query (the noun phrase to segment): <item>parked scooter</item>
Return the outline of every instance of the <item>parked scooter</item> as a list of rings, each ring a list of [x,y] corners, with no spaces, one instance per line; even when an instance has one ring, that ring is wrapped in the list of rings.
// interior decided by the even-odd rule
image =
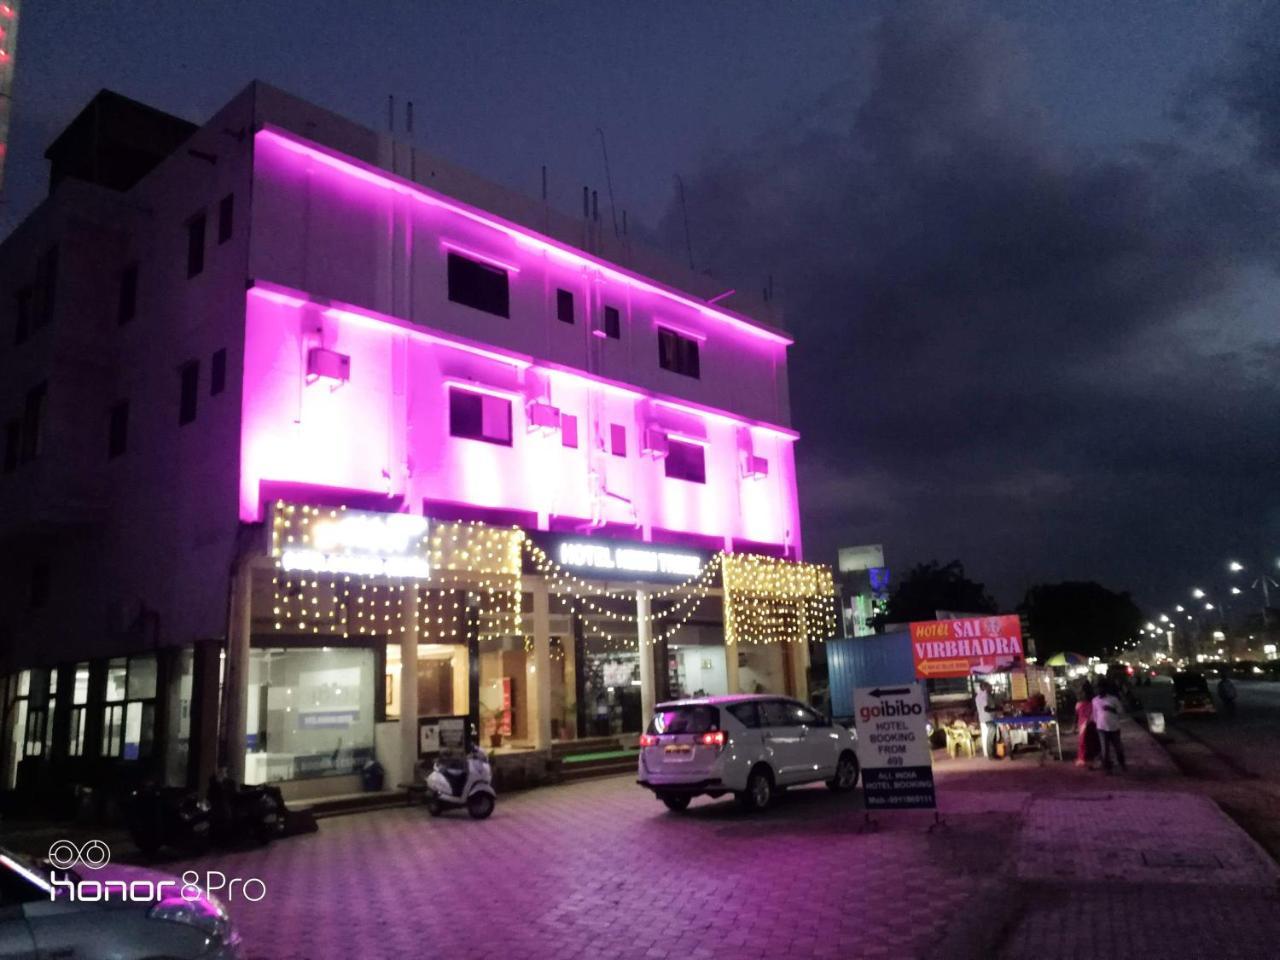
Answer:
[[[269,785],[251,786],[238,784],[224,775],[211,777],[208,790],[212,840],[220,846],[264,845],[283,833],[285,811],[283,798],[278,788]]]
[[[471,817],[480,820],[487,818],[495,809],[496,795],[491,783],[491,768],[487,755],[479,746],[473,746],[467,753],[438,757],[426,781],[426,803],[431,816],[438,816],[448,807],[466,806]]]
[[[154,857],[164,846],[175,848],[188,855],[200,855],[208,849],[211,839],[210,804],[195,793],[178,787],[165,787],[147,783],[132,792],[125,812],[126,822],[134,843],[148,857]]]

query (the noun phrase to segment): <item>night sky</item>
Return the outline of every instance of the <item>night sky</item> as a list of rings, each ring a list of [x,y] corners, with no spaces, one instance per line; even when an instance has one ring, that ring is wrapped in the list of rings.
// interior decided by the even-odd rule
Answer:
[[[761,288],[770,274],[797,339],[791,366],[808,558],[832,562],[837,545],[882,542],[892,567],[957,557],[1009,608],[1032,581],[1095,578],[1157,609],[1223,580],[1228,556],[1252,563],[1280,555],[1280,7],[1227,0],[944,3],[593,3],[67,2],[24,0],[3,232],[43,195],[46,144],[101,86],[200,122],[255,77],[384,130],[387,94],[415,101],[415,141],[500,182],[536,195],[541,164],[549,165],[553,203],[573,212],[583,183],[606,191],[596,127],[606,132],[615,190],[637,231],[684,256],[673,175],[686,181],[694,262],[735,286]]]

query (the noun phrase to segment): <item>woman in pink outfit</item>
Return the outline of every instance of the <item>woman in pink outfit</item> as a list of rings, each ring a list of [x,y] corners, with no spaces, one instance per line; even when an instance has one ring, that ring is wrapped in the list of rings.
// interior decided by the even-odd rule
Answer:
[[[1087,766],[1093,759],[1089,754],[1089,728],[1093,724],[1092,715],[1092,705],[1093,691],[1091,686],[1086,680],[1082,685],[1076,704],[1075,711],[1078,740],[1078,748],[1075,766]]]

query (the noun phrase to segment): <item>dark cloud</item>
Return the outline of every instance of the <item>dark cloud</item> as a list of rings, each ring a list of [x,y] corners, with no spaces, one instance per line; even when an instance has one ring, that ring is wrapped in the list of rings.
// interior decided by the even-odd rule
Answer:
[[[796,339],[792,379],[809,554],[829,560],[838,544],[882,540],[896,565],[957,555],[1009,605],[1037,578],[1098,577],[1161,604],[1170,589],[1229,552],[1280,552],[1280,521],[1261,504],[1280,472],[1280,401],[1275,313],[1277,194],[1271,179],[1243,154],[1193,136],[1101,154],[1059,140],[1051,116],[1030,97],[1029,71],[1015,32],[995,18],[949,5],[923,3],[900,6],[874,26],[850,61],[850,81],[824,98],[821,111],[798,105],[798,120],[736,153],[713,156],[687,186],[698,264],[731,276],[778,277]],[[1280,96],[1249,86],[1245,76],[1280,77],[1280,45],[1267,57],[1250,47],[1212,84],[1216,107],[1251,124],[1250,156],[1280,154]],[[677,207],[662,227],[674,247],[683,238]]]

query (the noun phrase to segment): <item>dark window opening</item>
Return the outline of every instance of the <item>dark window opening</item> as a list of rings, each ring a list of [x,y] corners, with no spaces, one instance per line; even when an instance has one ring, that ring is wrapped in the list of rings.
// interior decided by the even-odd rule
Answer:
[[[31,330],[32,320],[32,305],[34,290],[30,285],[18,290],[15,295],[16,316],[13,341],[15,345],[20,345],[26,340]]]
[[[37,264],[35,285],[34,302],[31,318],[31,329],[44,326],[52,321],[55,301],[58,267],[58,247],[55,245],[47,250],[40,258]]]
[[[578,448],[579,444],[578,437],[578,421],[576,416],[562,413],[561,416],[561,425],[562,443],[565,448]]]
[[[127,451],[129,406],[127,401],[121,401],[112,406],[109,413],[108,458],[114,458],[122,455]]]
[[[699,343],[694,339],[679,334],[669,329],[658,328],[659,361],[661,368],[683,375],[695,378],[700,378]]]
[[[620,325],[620,311],[615,307],[605,305],[603,315],[603,331],[606,337],[612,339],[620,339],[621,334]]]
[[[620,457],[626,457],[626,430],[624,426],[616,424],[610,426],[610,443],[612,455]]]
[[[180,405],[178,422],[180,426],[191,422],[196,418],[198,393],[199,371],[199,361],[192,360],[183,364],[180,369]]]
[[[41,450],[41,440],[47,384],[41,383],[27,392],[25,401],[21,431],[21,462],[28,462],[37,458]]]
[[[574,297],[572,292],[564,289],[558,289],[556,303],[557,317],[559,321],[569,324],[575,323],[574,312]]]
[[[226,348],[221,348],[213,353],[211,360],[210,379],[210,395],[219,395],[225,390],[226,370]]]
[[[475,261],[455,253],[448,253],[448,297],[451,301],[502,317],[509,317],[509,283],[507,271],[497,267]]]
[[[122,325],[135,318],[137,305],[138,264],[134,263],[125,267],[120,274],[117,319],[118,325]]]
[[[206,216],[202,212],[188,220],[186,225],[187,233],[187,277],[192,278],[203,272],[204,265]]]
[[[665,461],[665,473],[666,477],[702,484],[706,483],[705,462],[705,451],[701,445],[668,438],[668,451]]]
[[[456,388],[450,388],[450,432],[452,436],[508,446],[512,446],[512,406],[510,401],[503,398]]]
[[[5,438],[3,468],[3,473],[12,473],[16,468],[20,459],[21,435],[21,421],[15,418],[7,421],[5,428]]]
[[[233,231],[234,203],[234,194],[226,194],[219,203],[218,224],[218,243],[222,244],[229,240]]]

